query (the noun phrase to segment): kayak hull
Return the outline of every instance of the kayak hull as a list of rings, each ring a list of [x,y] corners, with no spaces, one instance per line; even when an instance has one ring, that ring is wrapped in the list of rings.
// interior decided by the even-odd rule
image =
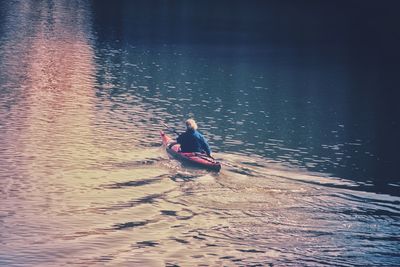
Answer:
[[[168,154],[174,158],[184,163],[203,168],[214,171],[220,171],[221,167],[221,163],[203,153],[193,152],[185,153],[187,152],[180,152],[180,144],[174,142],[172,138],[171,138],[162,131],[160,133],[162,140]]]

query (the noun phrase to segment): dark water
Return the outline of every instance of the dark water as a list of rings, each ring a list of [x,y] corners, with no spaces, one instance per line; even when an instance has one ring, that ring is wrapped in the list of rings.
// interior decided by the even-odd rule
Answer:
[[[0,1],[0,266],[204,266],[400,266],[399,248],[400,186],[397,173],[398,123],[395,93],[398,69],[393,41],[383,49],[378,49],[395,28],[389,10],[383,21],[386,27],[365,47],[362,42],[379,24],[360,32],[350,15],[352,4],[345,10],[343,20],[327,31],[340,7],[327,7],[312,1],[302,7],[290,1],[245,4],[238,1],[210,5],[191,2],[150,2],[118,1],[114,3],[54,0],[50,1]],[[164,121],[180,130],[187,117],[194,117],[212,145],[214,156],[225,163],[219,174],[185,167],[168,158],[162,147],[158,132]],[[376,20],[381,8],[372,13],[371,4],[365,3],[364,15]],[[317,10],[318,17],[310,17]]]

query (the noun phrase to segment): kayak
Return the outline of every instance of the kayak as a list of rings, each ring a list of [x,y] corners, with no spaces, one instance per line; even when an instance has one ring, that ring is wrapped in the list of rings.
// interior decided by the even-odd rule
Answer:
[[[203,153],[195,152],[180,152],[180,144],[176,143],[172,138],[167,135],[161,130],[160,133],[162,140],[163,146],[165,146],[167,153],[176,159],[184,163],[188,163],[192,165],[219,172],[221,168],[221,163]]]

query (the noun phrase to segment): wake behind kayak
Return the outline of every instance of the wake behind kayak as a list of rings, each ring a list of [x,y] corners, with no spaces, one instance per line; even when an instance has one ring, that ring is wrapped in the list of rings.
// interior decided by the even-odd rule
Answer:
[[[172,138],[167,135],[161,130],[160,133],[162,140],[163,146],[165,146],[167,153],[174,158],[184,163],[214,171],[220,171],[221,167],[221,163],[210,157],[205,154],[196,152],[180,152],[180,144],[174,142]]]

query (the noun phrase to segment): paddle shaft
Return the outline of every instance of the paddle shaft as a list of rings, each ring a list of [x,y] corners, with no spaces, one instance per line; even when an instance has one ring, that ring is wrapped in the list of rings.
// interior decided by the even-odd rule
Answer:
[[[179,133],[173,128],[169,126],[165,123],[163,123],[164,126],[169,129],[173,132],[179,136]]]

